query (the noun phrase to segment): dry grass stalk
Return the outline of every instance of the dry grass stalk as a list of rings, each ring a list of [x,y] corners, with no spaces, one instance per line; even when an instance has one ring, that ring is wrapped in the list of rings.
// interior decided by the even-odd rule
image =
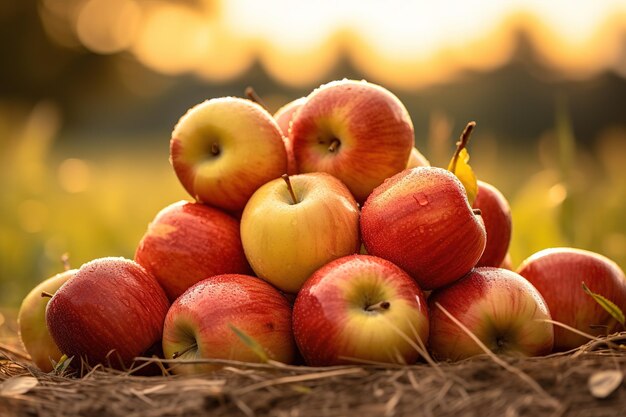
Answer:
[[[455,363],[438,363],[436,369],[426,363],[407,366],[360,365],[324,368],[270,364],[251,364],[232,361],[207,361],[224,365],[219,371],[204,376],[134,376],[134,370],[122,372],[100,367],[85,369],[85,376],[44,374],[10,351],[0,349],[0,383],[14,376],[35,376],[39,383],[27,392],[16,396],[0,396],[0,415],[4,417],[49,416],[142,416],[153,417],[176,416],[243,416],[304,417],[359,415],[364,416],[500,416],[626,416],[626,386],[622,385],[604,400],[594,399],[586,385],[590,376],[599,371],[618,368],[626,372],[626,353],[621,347],[626,341],[626,332],[602,338],[597,338],[575,351],[528,359],[482,356]],[[515,368],[539,385],[540,390],[512,375],[506,368]],[[146,358],[140,364],[161,365],[164,370],[171,361]]]

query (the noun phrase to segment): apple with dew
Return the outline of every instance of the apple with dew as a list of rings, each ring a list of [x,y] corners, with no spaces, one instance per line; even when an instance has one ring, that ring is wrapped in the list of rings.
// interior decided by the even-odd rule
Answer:
[[[356,253],[360,248],[359,229],[359,214],[358,205],[347,188],[341,181],[326,173],[307,173],[273,180],[259,188],[250,199],[244,210],[241,221],[241,237],[246,257],[257,276],[264,279],[285,292],[296,293],[308,277],[319,268],[330,261],[343,256]]]
[[[485,247],[486,236],[485,229],[479,214],[470,207],[465,190],[456,176],[444,169],[432,167],[419,167],[396,174],[374,190],[363,206],[361,213],[361,233],[363,242],[369,254],[381,257],[395,263],[409,273],[423,289],[430,290],[449,284],[467,273],[475,266]]]
[[[387,178],[405,169],[414,143],[413,126],[407,110],[397,97],[383,87],[364,81],[344,80],[324,84],[310,94],[293,119],[289,133],[297,168],[300,173],[313,172],[326,172],[336,177],[346,184],[358,202],[362,203],[375,187],[379,185]]]
[[[214,275],[229,273],[250,273],[251,269],[244,254],[239,231],[240,226],[237,220],[218,209],[198,203],[179,201],[168,206],[161,210],[149,225],[136,250],[134,259],[156,278],[165,291],[170,301],[173,301],[192,285],[201,280]]]
[[[550,312],[540,293],[526,280],[514,272],[504,269],[488,267],[478,267],[460,280],[446,287],[434,291],[428,299],[430,318],[430,349],[433,356],[440,360],[458,360],[484,353],[477,343],[438,306],[442,307],[493,352],[497,354],[529,356],[546,355],[552,351],[554,339],[553,325],[545,320],[551,320]]]
[[[46,325],[45,312],[50,298],[41,294],[53,294],[66,282],[76,274],[76,269],[67,270],[47,279],[40,283],[30,291],[22,301],[18,314],[17,320],[20,339],[25,349],[30,356],[33,363],[40,369],[45,372],[50,372],[53,368],[53,362],[58,362],[62,356],[61,352],[51,336]]]
[[[423,166],[430,166],[430,163],[426,157],[414,146],[410,154],[409,159],[407,163],[406,168],[407,169],[415,168]]]
[[[619,323],[589,295],[585,293],[582,287],[583,282],[593,292],[602,296],[611,301],[622,311],[626,311],[626,280],[624,273],[616,263],[604,256],[593,252],[574,248],[551,248],[537,252],[522,262],[518,269],[518,273],[523,276],[537,288],[546,301],[554,320],[594,336],[610,333],[620,328]],[[561,351],[576,348],[590,339],[555,324],[555,350]]]
[[[198,201],[229,211],[241,210],[255,190],[266,182],[287,172],[287,155],[281,132],[276,122],[268,112],[259,105],[249,100],[232,97],[225,97],[208,100],[190,109],[180,120],[174,128],[170,144],[171,163],[180,181],[189,194]]]
[[[122,258],[109,257],[97,259],[84,264],[53,296],[48,303],[46,310],[46,321],[50,334],[62,353],[70,357],[83,358],[91,365],[102,364],[115,368],[124,369],[131,365],[135,357],[148,350],[162,335],[163,324],[169,305],[166,295],[154,277],[147,273],[143,267],[133,261]]]
[[[289,132],[292,121],[296,113],[304,103],[306,101],[306,97],[301,97],[288,103],[283,106],[276,111],[273,116],[282,132],[287,154],[287,175],[294,175],[298,173],[291,142],[289,138]]]
[[[499,267],[503,262],[507,254],[511,239],[512,227],[511,212],[509,204],[507,200],[497,188],[490,184],[482,181],[478,181],[478,192],[472,208],[479,209],[485,226],[487,237],[485,249],[481,257],[478,262],[477,266],[486,266]]]
[[[289,303],[281,293],[269,284],[255,277],[236,274],[225,274],[201,281],[190,288],[173,303],[165,319],[162,344],[165,358],[196,359],[206,358],[234,360],[249,362],[261,362],[265,354],[267,358],[286,363],[291,363],[296,353],[291,324],[291,308]],[[184,374],[208,372],[219,368],[214,364],[187,364],[179,363],[172,366],[173,373]],[[250,338],[262,352],[257,351],[243,338]]]
[[[308,279],[298,294],[293,308],[293,325],[296,342],[307,364],[314,366],[325,366],[367,361],[409,364],[413,363],[419,358],[419,349],[428,343],[428,313],[425,298],[420,288],[408,274],[392,263],[383,259],[367,255],[352,255],[335,260],[322,267]]]

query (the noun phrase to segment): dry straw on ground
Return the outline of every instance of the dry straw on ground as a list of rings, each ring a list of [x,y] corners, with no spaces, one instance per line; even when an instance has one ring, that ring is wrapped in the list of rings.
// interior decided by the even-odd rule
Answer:
[[[456,363],[441,363],[437,365],[389,366],[361,365],[326,368],[316,368],[267,364],[258,365],[224,361],[223,369],[212,374],[200,376],[167,376],[143,377],[96,367],[82,377],[41,373],[9,349],[0,347],[0,417],[25,416],[156,417],[173,416],[268,416],[285,417],[358,416],[475,416],[479,417],[548,416],[626,416],[626,385],[620,381],[626,370],[626,332],[586,344],[576,351],[539,358],[524,359],[505,358],[505,367],[487,355]],[[592,375],[596,380],[596,396],[608,395],[603,399],[592,396],[589,384]]]

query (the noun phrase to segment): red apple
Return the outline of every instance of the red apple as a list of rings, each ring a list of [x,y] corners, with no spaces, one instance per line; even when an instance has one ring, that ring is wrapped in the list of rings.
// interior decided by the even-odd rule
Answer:
[[[161,210],[150,224],[135,253],[135,260],[154,276],[165,291],[170,301],[174,300],[193,284],[210,276],[228,273],[247,273],[251,271],[244,254],[239,231],[239,222],[222,211],[202,204],[179,201]]]
[[[306,101],[306,97],[301,97],[286,104],[276,111],[273,116],[282,132],[286,150],[287,152],[287,174],[294,175],[298,173],[294,156],[291,142],[289,138],[289,132],[292,121],[296,113],[304,103]]]
[[[419,356],[416,346],[425,346],[428,338],[428,314],[423,293],[409,275],[394,264],[383,259],[367,255],[352,255],[335,260],[316,271],[307,281],[297,296],[293,312],[293,328],[297,344],[307,364],[314,366],[324,366],[363,361],[370,361],[413,364]]]
[[[341,80],[323,85],[310,94],[297,113],[291,125],[290,136],[298,171],[302,173],[320,171],[330,173],[346,184],[358,202],[363,202],[375,187],[381,184],[383,180],[405,169],[414,142],[412,122],[406,109],[397,97],[387,90],[377,85],[363,81]]]
[[[133,261],[121,258],[100,258],[84,264],[73,277],[60,288],[49,301],[46,311],[46,323],[51,335],[61,351],[69,357],[84,358],[91,366],[100,363],[116,368],[124,368],[130,366],[134,357],[140,355],[161,338],[164,321],[169,305],[166,295],[156,280],[139,265]]]
[[[33,363],[40,369],[45,372],[50,372],[53,368],[53,361],[58,362],[62,355],[58,347],[52,338],[46,325],[45,312],[50,298],[46,297],[42,297],[42,293],[54,294],[67,280],[74,276],[78,270],[74,269],[65,271],[45,280],[32,289],[23,300],[19,310],[17,319],[20,338],[25,349],[30,356]]]
[[[248,362],[259,362],[263,359],[242,340],[242,334],[254,340],[262,349],[268,358],[288,364],[294,359],[295,351],[291,323],[291,308],[289,302],[277,290],[267,283],[255,277],[235,274],[225,274],[201,281],[190,288],[173,303],[166,317],[163,332],[163,351],[166,358],[196,359],[205,358],[237,360]],[[206,364],[177,364],[172,368],[175,373],[186,374],[206,372],[214,370],[218,366]]]
[[[551,318],[548,308],[540,294],[526,279],[511,271],[498,268],[483,267],[475,269],[459,281],[433,292],[428,299],[430,315],[430,348],[433,356],[441,360],[457,360],[484,353],[477,343],[457,324],[446,315],[436,304],[441,306],[462,324],[493,352],[497,354],[536,356],[548,354],[552,350],[554,338],[552,325],[545,321]]]
[[[510,207],[507,200],[497,188],[492,185],[478,180],[478,192],[472,208],[479,209],[485,226],[487,237],[485,250],[478,262],[477,266],[486,266],[499,267],[503,262],[505,258],[510,244],[512,228],[511,215]]]
[[[287,156],[280,129],[270,114],[259,105],[249,100],[231,97],[225,97],[206,101],[190,109],[175,126],[170,144],[171,162],[179,180],[192,197],[201,202],[230,211],[241,210],[255,190],[263,184],[287,172]]]
[[[468,273],[476,264],[485,247],[485,229],[479,215],[473,212],[462,184],[453,174],[444,169],[432,167],[421,167],[401,172],[387,180],[373,191],[363,207],[361,214],[361,229],[362,239],[369,254],[381,257],[396,264],[412,275],[422,289],[431,290],[448,284]]]
[[[523,276],[537,288],[546,301],[554,320],[592,335],[603,335],[614,331],[619,328],[618,322],[591,297],[582,290],[583,281],[592,292],[599,294],[610,300],[622,311],[626,311],[626,279],[623,272],[616,263],[599,254],[584,250],[571,248],[551,248],[537,252],[522,262],[518,269],[518,273]],[[588,341],[588,339],[571,331],[555,325],[555,350],[566,350],[575,348]]]
[[[341,181],[326,173],[309,173],[288,177],[289,185],[281,178],[269,182],[257,190],[245,207],[241,222],[241,235],[244,251],[256,275],[266,280],[284,292],[296,293],[308,277],[320,267],[334,259],[357,252],[360,246],[359,231],[359,210],[356,202],[347,188]],[[294,194],[290,194],[290,186]]]

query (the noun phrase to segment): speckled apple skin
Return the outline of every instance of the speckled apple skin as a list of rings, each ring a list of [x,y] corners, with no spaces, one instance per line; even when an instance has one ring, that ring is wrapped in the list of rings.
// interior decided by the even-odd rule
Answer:
[[[552,325],[542,320],[551,319],[550,312],[540,293],[526,280],[514,272],[500,268],[480,267],[472,270],[468,275],[448,286],[434,291],[428,298],[431,331],[430,344],[431,353],[439,360],[458,360],[485,353],[464,330],[450,319],[436,304],[439,304],[466,327],[492,351],[498,354],[529,356],[539,356],[549,354],[553,349],[554,335]],[[501,338],[502,344],[497,343],[497,338]]]
[[[507,200],[497,188],[492,185],[478,180],[478,192],[475,200],[473,204],[473,208],[480,209],[482,218],[485,226],[487,236],[485,249],[481,257],[478,262],[477,266],[485,266],[498,267],[502,265],[507,253],[511,239],[512,229],[512,223],[510,206]]]
[[[293,318],[294,335],[298,346],[307,364],[314,366],[326,366],[353,363],[365,360],[390,363],[414,363],[420,355],[415,347],[428,342],[428,313],[423,292],[408,274],[395,265],[383,259],[367,255],[352,255],[338,259],[323,266],[308,279],[298,294],[294,303]],[[390,303],[389,308],[379,313],[365,312],[364,307],[384,300]]]
[[[161,338],[164,321],[169,305],[166,295],[155,279],[139,265],[133,261],[122,258],[100,258],[84,264],[73,277],[64,284],[49,301],[46,312],[46,322],[51,335],[61,351],[69,357],[75,357],[74,365],[78,364],[79,358],[84,358],[92,366],[100,363],[116,368],[123,368],[129,366],[135,357],[140,355]]]
[[[211,276],[229,273],[239,273],[246,274],[251,272],[242,247],[238,221],[220,210],[198,203],[180,201],[161,210],[150,224],[135,253],[135,260],[154,276],[164,289],[170,301],[173,301],[192,285],[201,280]]]
[[[523,276],[537,288],[547,302],[554,320],[565,324],[592,335],[603,335],[620,329],[621,325],[582,289],[583,282],[595,293],[599,294],[615,303],[622,311],[626,311],[626,281],[624,273],[616,263],[602,255],[581,249],[569,248],[551,248],[537,252],[522,262],[518,269],[518,273]],[[588,341],[589,339],[555,325],[555,350],[561,351],[576,348]],[[589,325],[607,326],[594,329]]]
[[[181,183],[191,196],[198,201],[229,211],[236,212],[242,210],[250,196],[263,184],[287,172],[287,154],[280,129],[272,116],[259,105],[249,100],[233,97],[224,97],[208,100],[193,107],[181,118],[173,130],[170,145],[170,160],[175,172]],[[219,156],[211,155],[211,145],[214,141],[220,148]]]
[[[361,213],[361,229],[362,239],[368,253],[389,260],[407,271],[423,289],[428,290],[439,288],[458,279],[467,273],[475,266],[483,252],[486,242],[485,228],[479,216],[473,213],[461,182],[447,170],[431,167],[419,167],[410,170],[406,170],[388,179],[374,190],[363,206]]]
[[[166,358],[171,358],[175,352],[180,352],[195,342],[198,348],[181,356],[182,359],[207,358],[236,360],[250,362],[260,362],[261,358],[241,340],[239,336],[233,331],[233,327],[241,331],[256,341],[271,359],[285,363],[291,363],[296,355],[291,323],[291,306],[285,297],[271,285],[256,277],[237,274],[225,274],[201,281],[190,288],[173,303],[165,319],[163,338],[163,351]],[[212,371],[218,367],[211,364],[192,364],[172,367],[175,373],[187,374]]]
[[[289,133],[298,172],[303,173],[320,171],[329,173],[344,182],[359,203],[363,202],[375,187],[381,184],[384,180],[405,168],[414,144],[413,126],[407,110],[397,97],[383,87],[363,81],[339,80],[321,86],[309,95],[294,119]],[[335,137],[342,142],[335,152],[329,152],[328,148]]]

